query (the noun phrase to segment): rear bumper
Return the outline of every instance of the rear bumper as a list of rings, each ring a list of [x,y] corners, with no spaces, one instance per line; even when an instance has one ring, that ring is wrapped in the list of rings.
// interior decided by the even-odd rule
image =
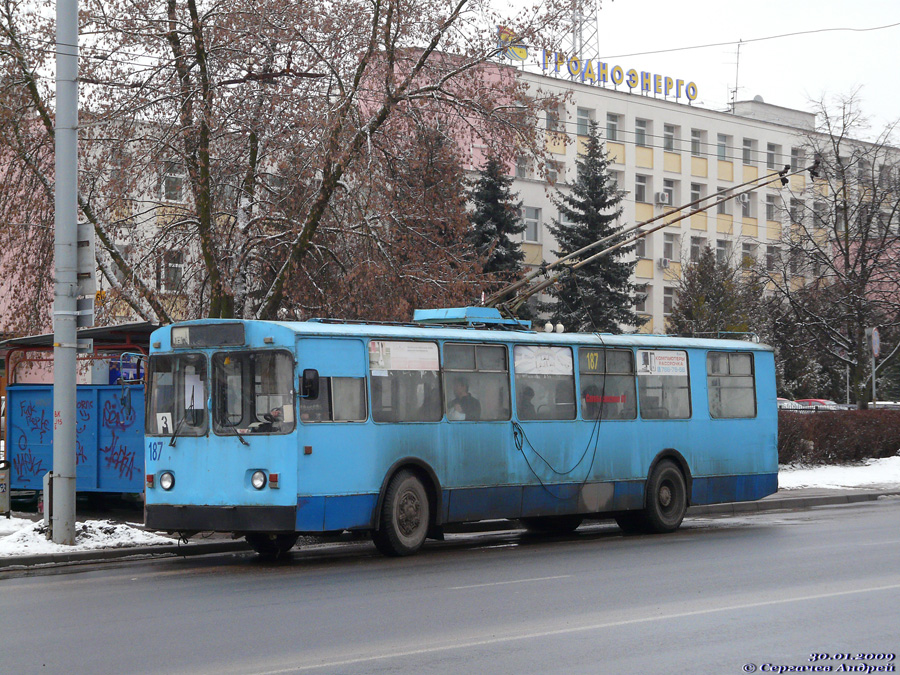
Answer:
[[[145,505],[144,520],[146,528],[168,531],[272,532],[294,532],[296,528],[296,506],[204,506],[182,505],[151,505]]]

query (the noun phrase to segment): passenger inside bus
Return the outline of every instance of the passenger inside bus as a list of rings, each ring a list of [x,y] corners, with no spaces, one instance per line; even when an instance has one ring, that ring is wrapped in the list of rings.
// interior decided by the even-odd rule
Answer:
[[[448,407],[448,418],[454,420],[480,420],[481,416],[481,407],[480,403],[469,391],[468,382],[464,379],[460,378],[455,381],[454,386],[454,391],[455,397],[450,403]]]
[[[530,420],[536,418],[536,413],[533,402],[534,398],[534,392],[533,388],[529,386],[525,386],[517,400],[517,412],[520,419]]]

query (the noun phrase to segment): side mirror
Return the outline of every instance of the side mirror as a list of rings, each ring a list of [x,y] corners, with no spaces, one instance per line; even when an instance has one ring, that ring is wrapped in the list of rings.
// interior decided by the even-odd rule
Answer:
[[[313,369],[303,369],[300,393],[302,399],[303,398],[313,400],[317,399],[319,394],[319,375],[317,370]]]

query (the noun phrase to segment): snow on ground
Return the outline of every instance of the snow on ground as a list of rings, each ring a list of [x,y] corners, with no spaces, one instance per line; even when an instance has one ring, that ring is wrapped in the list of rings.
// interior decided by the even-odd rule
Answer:
[[[26,519],[14,517],[9,519],[0,516],[0,557],[13,556],[41,555],[100,549],[173,544],[176,540],[142,530],[138,526],[106,520],[90,520],[76,524],[76,542],[74,546],[56,544],[46,538],[43,521],[36,522]]]
[[[102,549],[173,544],[177,540],[145,531],[139,526],[105,520],[92,520],[76,524],[76,543],[73,547],[55,544],[46,538],[42,523],[18,517],[8,518],[0,516],[0,557],[49,554]],[[871,488],[900,489],[900,455],[889,458],[870,460],[858,465],[824,466],[811,468],[783,466],[779,470],[779,489],[792,490],[805,488],[836,489]]]
[[[780,489],[788,490],[806,488],[840,489],[857,488],[880,488],[893,489],[900,488],[900,455],[887,458],[869,460],[857,465],[846,465],[824,466],[808,468],[785,466],[780,467],[778,484]]]

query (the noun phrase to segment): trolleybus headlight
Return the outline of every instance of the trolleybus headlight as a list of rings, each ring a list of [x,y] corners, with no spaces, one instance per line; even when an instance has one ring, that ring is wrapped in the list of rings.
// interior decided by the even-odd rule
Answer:
[[[266,485],[267,479],[266,472],[258,470],[252,474],[251,479],[251,484],[254,488],[259,490],[263,489]]]
[[[175,480],[174,476],[171,472],[167,471],[159,474],[159,485],[162,489],[167,491],[172,489],[174,486]]]

